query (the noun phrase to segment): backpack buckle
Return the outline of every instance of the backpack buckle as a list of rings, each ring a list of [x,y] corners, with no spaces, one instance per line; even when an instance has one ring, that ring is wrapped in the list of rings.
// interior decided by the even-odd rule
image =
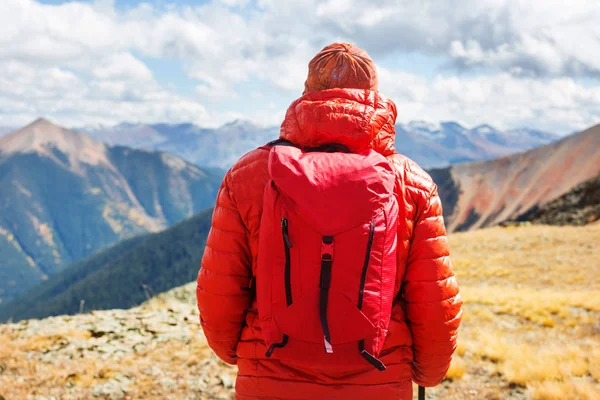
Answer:
[[[329,261],[329,262],[333,261],[333,251],[334,247],[333,238],[332,236],[324,236],[323,239],[321,246],[321,261]]]

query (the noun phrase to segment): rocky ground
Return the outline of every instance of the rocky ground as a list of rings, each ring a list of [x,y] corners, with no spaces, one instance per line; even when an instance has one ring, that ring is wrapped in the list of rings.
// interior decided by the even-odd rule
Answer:
[[[0,400],[151,399],[232,399],[234,394],[235,369],[216,359],[208,347],[202,332],[198,328],[193,283],[158,296],[140,307],[129,310],[98,311],[83,315],[53,317],[41,320],[28,320],[13,324],[0,325]],[[439,387],[428,391],[428,399],[497,399],[485,393],[497,392],[498,378],[486,378],[484,383],[474,375],[455,383],[447,381]],[[523,398],[516,389],[514,398]],[[487,371],[483,369],[477,373],[485,376]]]
[[[82,315],[54,317],[41,320],[30,320],[14,324],[0,325],[0,397],[7,400],[20,399],[46,400],[55,399],[87,399],[91,398],[112,399],[232,399],[235,379],[235,370],[214,358],[198,326],[193,289],[195,285],[191,284],[162,295],[139,307],[129,310],[100,311]]]

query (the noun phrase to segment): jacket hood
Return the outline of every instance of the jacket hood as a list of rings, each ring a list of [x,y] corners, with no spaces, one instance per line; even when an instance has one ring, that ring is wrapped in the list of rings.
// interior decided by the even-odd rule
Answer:
[[[371,148],[385,156],[389,155],[394,153],[395,125],[397,114],[396,106],[391,100],[375,91],[360,89],[341,89],[337,88],[307,93],[292,103],[288,109],[280,130],[280,137],[302,147],[312,147],[330,143],[337,143],[345,145],[353,152],[358,152]]]

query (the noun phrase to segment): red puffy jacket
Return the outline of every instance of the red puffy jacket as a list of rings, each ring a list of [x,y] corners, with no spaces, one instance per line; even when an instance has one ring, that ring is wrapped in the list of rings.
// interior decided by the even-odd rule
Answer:
[[[333,142],[342,144],[356,152],[370,147],[387,157],[396,171],[396,193],[400,206],[398,234],[398,270],[392,319],[380,359],[388,368],[382,373],[367,364],[363,369],[351,371],[326,370],[316,365],[310,369],[299,369],[278,360],[276,356],[268,359],[258,320],[253,286],[257,258],[259,223],[261,217],[264,187],[268,179],[267,165],[268,149],[260,148],[246,154],[228,171],[218,195],[210,233],[198,277],[197,298],[202,328],[212,349],[225,362],[238,365],[239,371],[236,386],[236,399],[412,399],[412,381],[424,386],[435,386],[444,378],[456,346],[456,337],[462,314],[458,287],[451,265],[440,199],[435,185],[428,174],[407,158],[394,152],[396,108],[393,102],[374,91],[354,89],[330,89],[306,94],[291,104],[281,127],[281,137],[304,148]]]

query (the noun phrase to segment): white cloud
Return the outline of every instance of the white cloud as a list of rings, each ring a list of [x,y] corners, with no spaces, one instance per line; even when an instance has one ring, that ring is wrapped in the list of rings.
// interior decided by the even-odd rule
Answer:
[[[415,75],[380,69],[380,86],[385,88],[384,93],[394,99],[398,107],[398,121],[406,122],[410,120],[421,119],[434,122],[439,121],[455,120],[470,126],[487,123],[503,128],[512,128],[526,126],[532,126],[558,133],[567,133],[576,129],[583,129],[600,121],[600,87],[589,88],[577,83],[571,78],[558,78],[543,80],[532,78],[518,78],[506,73],[466,78],[437,76],[431,81]]]
[[[458,0],[450,3],[431,0],[330,0],[326,1],[216,0],[197,7],[174,2],[158,8],[148,1],[132,9],[117,9],[113,0],[97,0],[92,3],[73,2],[57,6],[42,5],[33,0],[1,0],[0,27],[0,123],[51,114],[70,121],[115,123],[124,120],[163,121],[191,121],[212,125],[220,124],[233,115],[245,115],[240,105],[246,100],[244,93],[260,92],[265,100],[265,113],[245,113],[251,119],[270,122],[284,113],[287,104],[277,103],[277,112],[269,107],[270,98],[284,98],[301,94],[310,58],[331,41],[351,41],[366,49],[376,61],[389,67],[382,70],[381,90],[399,103],[403,119],[459,119],[465,123],[490,122],[500,126],[527,124],[568,130],[598,121],[598,88],[592,84],[574,82],[573,77],[600,78],[600,24],[600,9],[595,0],[572,0],[567,8],[562,0]],[[417,52],[454,68],[431,80],[393,68],[387,61],[408,52]],[[191,83],[186,95],[178,93],[176,85],[158,84],[166,79],[143,62],[149,58],[176,60]],[[236,103],[239,108],[229,111],[228,105]]]
[[[219,2],[231,7],[235,6],[242,7],[246,6],[249,4],[250,0],[219,0]]]
[[[152,79],[152,73],[146,65],[142,62],[128,53],[119,53],[108,56],[96,65],[92,67],[92,71],[93,76],[99,79],[112,80],[129,80],[148,81]]]
[[[557,76],[579,74],[600,74],[600,62],[591,50],[600,51],[600,27],[597,23],[600,18],[600,8],[595,0],[572,0],[567,7],[563,0],[459,0],[448,2],[432,0],[404,1],[382,0],[375,2],[368,0],[329,0],[316,6],[316,16],[313,27],[326,30],[330,33],[339,34],[369,49],[371,54],[379,56],[399,51],[416,51],[452,57],[459,67],[493,66],[508,71],[514,68],[528,74]],[[280,12],[280,5],[271,5],[275,11]]]
[[[70,71],[56,67],[34,67],[21,62],[13,61],[0,65],[0,124],[16,126],[29,122],[36,116],[42,115],[50,117],[65,125],[76,126],[91,123],[103,123],[110,124],[120,121],[138,121],[151,122],[174,121],[182,122],[189,121],[204,124],[211,123],[210,116],[204,106],[175,93],[168,92],[152,81],[143,82],[141,86],[138,80],[82,80]]]

